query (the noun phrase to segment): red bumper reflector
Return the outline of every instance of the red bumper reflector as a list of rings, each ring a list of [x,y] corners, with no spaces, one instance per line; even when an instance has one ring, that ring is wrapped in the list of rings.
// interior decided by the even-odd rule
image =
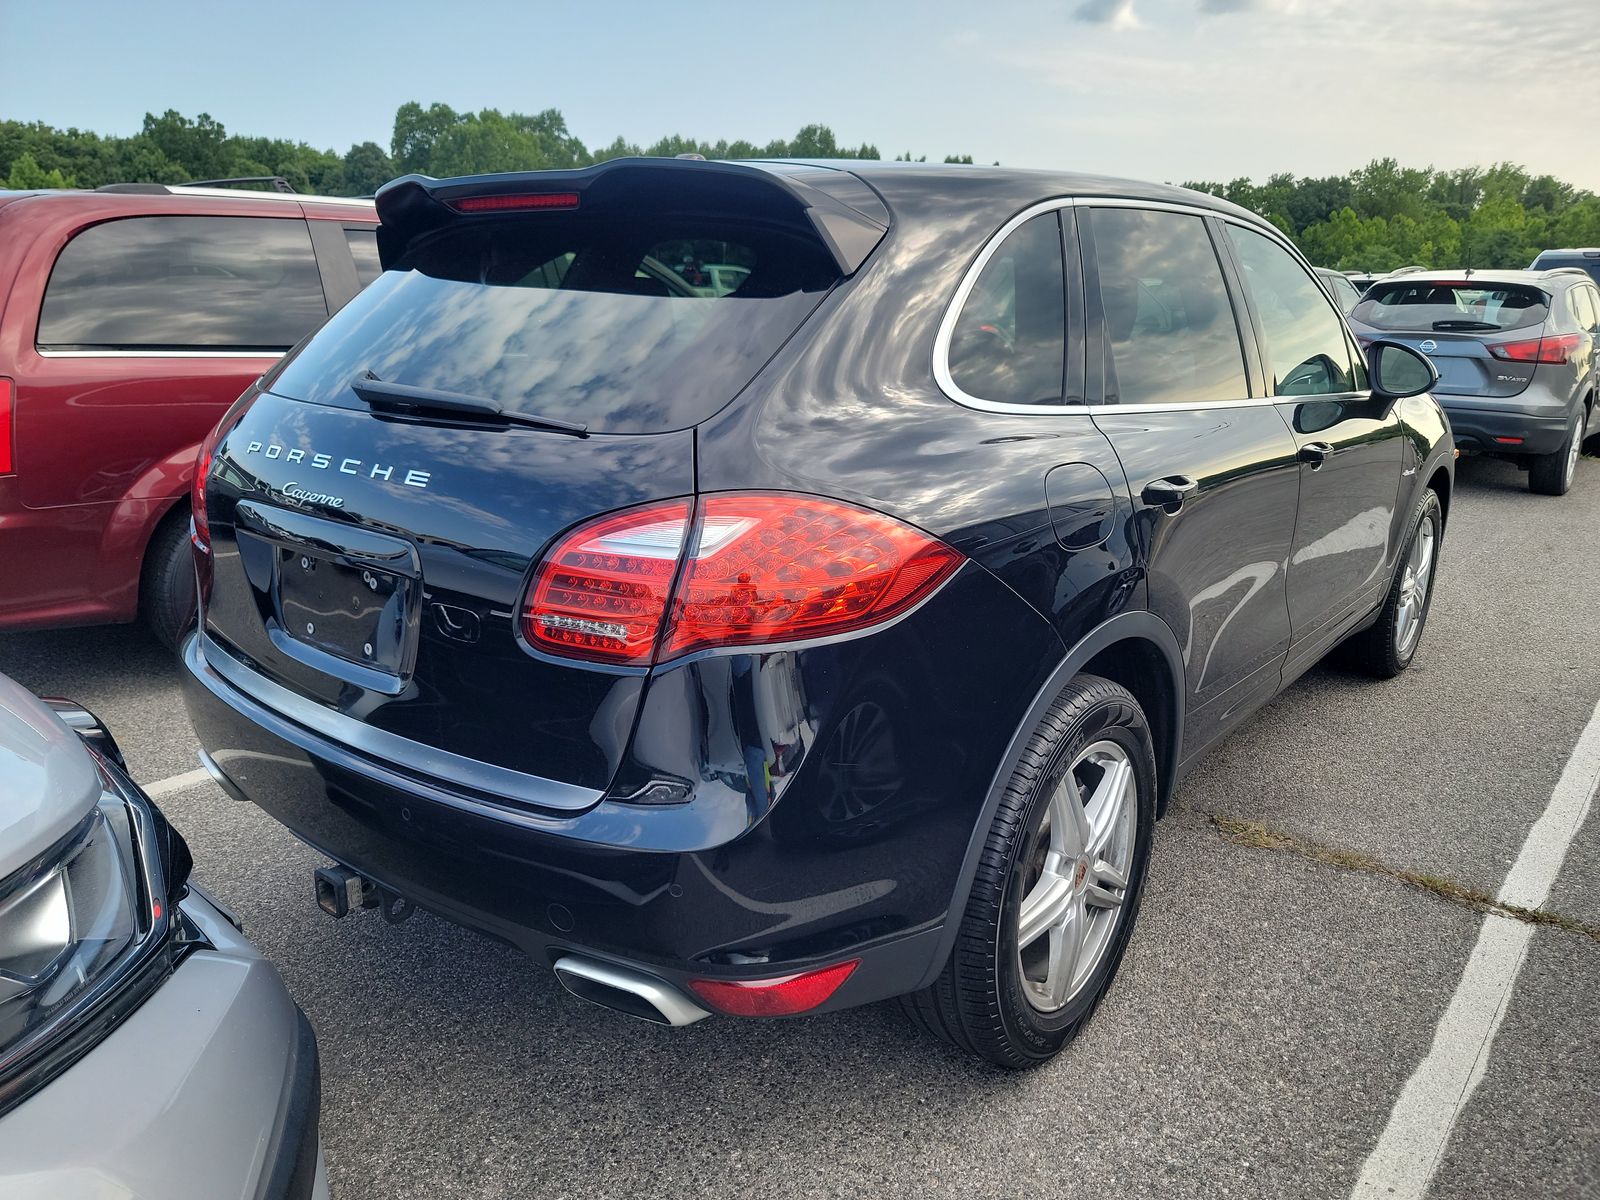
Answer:
[[[1494,439],[1497,443],[1511,445],[1519,445],[1523,443],[1524,439],[1520,437],[1504,437],[1496,436]]]
[[[579,207],[579,194],[572,192],[555,193],[505,194],[463,197],[450,203],[458,212],[469,213],[543,210],[573,210]]]
[[[814,1009],[830,998],[859,965],[858,959],[813,971],[775,979],[751,981],[691,980],[688,986],[710,1006],[727,1015],[751,1017],[769,1017],[793,1015]]]

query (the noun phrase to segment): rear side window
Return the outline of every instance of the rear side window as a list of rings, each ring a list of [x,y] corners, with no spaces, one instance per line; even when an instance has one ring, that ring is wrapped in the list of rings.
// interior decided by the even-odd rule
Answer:
[[[1360,293],[1348,279],[1342,275],[1330,277],[1334,298],[1344,312],[1349,313],[1360,300]]]
[[[1237,254],[1263,336],[1275,395],[1294,396],[1338,394],[1358,391],[1344,321],[1309,274],[1289,252],[1268,237],[1229,223],[1225,228]]]
[[[382,270],[376,239],[376,231],[371,228],[347,228],[345,230],[347,242],[354,262],[360,286],[365,287],[372,283],[381,274]]]
[[[1190,403],[1243,398],[1248,394],[1239,334],[1213,244],[1200,217],[1160,211],[1108,208],[1092,210],[1092,227],[1111,366],[1106,385],[1107,399],[1126,404]]]
[[[284,350],[297,342],[328,316],[308,229],[302,219],[162,216],[119,219],[93,226],[76,235],[59,254],[46,289],[37,340],[42,349],[139,349]]]
[[[1600,327],[1600,292],[1591,286],[1580,289],[1580,293],[1583,297],[1584,312],[1587,318],[1584,328],[1593,331]]]
[[[1495,332],[1541,325],[1549,312],[1547,295],[1535,287],[1511,284],[1485,284],[1469,281],[1433,281],[1409,276],[1393,281],[1375,283],[1351,316],[1376,329],[1407,331]]]
[[[838,270],[821,241],[780,226],[732,215],[662,215],[633,211],[624,216],[549,214],[449,226],[412,248],[333,317],[323,331],[289,363],[272,387],[277,393],[318,403],[354,403],[349,383],[369,371],[383,381],[487,398],[512,411],[580,421],[596,432],[658,432],[695,424],[730,401],[798,328],[838,278]]]
[[[1023,405],[1062,404],[1065,362],[1065,280],[1058,214],[1050,212],[1028,220],[1011,232],[990,257],[965,300],[952,332],[948,360],[951,379],[966,395],[992,402]]]

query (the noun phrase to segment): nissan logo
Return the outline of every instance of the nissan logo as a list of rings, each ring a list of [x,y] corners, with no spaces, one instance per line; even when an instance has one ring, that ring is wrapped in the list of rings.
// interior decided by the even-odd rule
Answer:
[[[1437,350],[1437,342],[1432,339],[1424,339],[1419,346],[1420,350],[1426,353],[1431,354]]]

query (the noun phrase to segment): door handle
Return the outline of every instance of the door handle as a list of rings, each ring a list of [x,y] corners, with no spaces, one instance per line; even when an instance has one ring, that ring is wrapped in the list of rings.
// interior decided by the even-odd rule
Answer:
[[[1198,481],[1186,475],[1174,475],[1150,481],[1141,491],[1141,499],[1147,506],[1159,508],[1169,514],[1177,513],[1187,499],[1195,495],[1199,489]]]
[[[1327,459],[1337,452],[1331,444],[1323,441],[1316,441],[1301,446],[1298,451],[1297,456],[1300,462],[1309,464],[1313,470],[1320,468]]]

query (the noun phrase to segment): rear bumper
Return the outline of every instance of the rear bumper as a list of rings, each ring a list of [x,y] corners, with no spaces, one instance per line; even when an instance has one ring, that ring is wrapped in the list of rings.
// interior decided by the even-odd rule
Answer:
[[[192,892],[182,905],[216,947],[194,951],[151,997],[88,1054],[0,1120],[0,1193],[12,1200],[114,1195],[129,1200],[212,1200],[220,1196],[256,1196],[266,1200],[305,1200],[326,1195],[319,1154],[320,1077],[315,1037],[275,970],[203,898]]]
[[[1491,409],[1453,405],[1449,396],[1436,396],[1449,418],[1456,445],[1465,452],[1523,455],[1538,455],[1556,452],[1565,441],[1571,420],[1570,414],[1546,416],[1506,409]],[[1500,443],[1496,438],[1521,438],[1521,443]]]
[[[510,943],[549,965],[567,953],[644,972],[680,989],[691,978],[761,980],[858,958],[861,964],[822,1008],[846,1007],[909,992],[931,981],[943,963],[947,914],[964,903],[963,864],[993,779],[1034,696],[1063,653],[1053,629],[986,570],[966,568],[923,608],[865,638],[790,650],[690,659],[653,672],[623,765],[607,796],[581,812],[539,811],[463,790],[447,769],[423,776],[337,740],[313,720],[292,720],[267,705],[246,676],[218,673],[207,659],[228,653],[202,635],[185,646],[184,697],[201,743],[228,791],[261,807],[314,848],[421,907]],[[689,798],[679,803],[628,803],[648,779],[681,780]],[[1005,629],[1005,638],[973,638],[973,628]]]
[[[574,841],[551,819],[543,831],[431,799],[428,787],[382,776],[380,767],[309,731],[290,729],[205,668],[192,638],[184,653],[185,702],[213,770],[233,798],[251,800],[320,852],[440,916],[508,942],[549,966],[570,953],[654,976],[681,993],[691,978],[761,979],[850,958],[862,963],[818,1012],[872,1002],[916,988],[937,972],[944,914],[911,928],[890,898],[915,889],[859,869],[849,849],[837,852],[830,870],[811,855],[772,854],[782,836],[768,823],[749,837],[704,852],[647,852]],[[807,952],[745,966],[716,961],[715,950],[776,925],[827,926]]]

